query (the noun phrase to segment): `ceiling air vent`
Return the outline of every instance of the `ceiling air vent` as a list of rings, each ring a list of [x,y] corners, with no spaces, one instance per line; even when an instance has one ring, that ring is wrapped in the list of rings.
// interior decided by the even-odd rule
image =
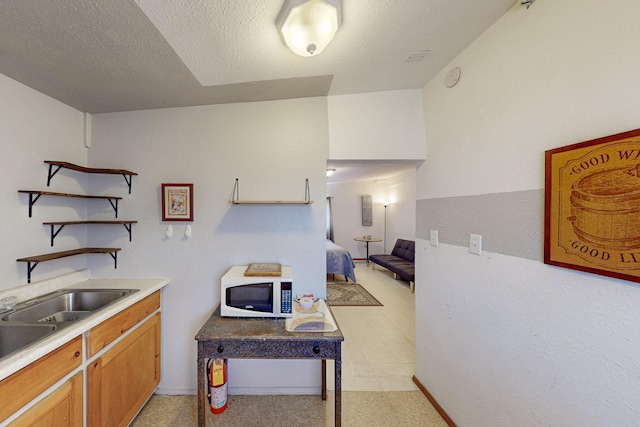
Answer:
[[[406,58],[404,62],[418,62],[423,60],[430,52],[429,50],[425,50],[423,51],[419,51],[413,52]]]

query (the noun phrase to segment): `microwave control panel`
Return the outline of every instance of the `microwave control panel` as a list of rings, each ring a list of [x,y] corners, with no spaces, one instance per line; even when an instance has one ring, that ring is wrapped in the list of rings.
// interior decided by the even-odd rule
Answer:
[[[281,314],[292,314],[292,282],[281,282]]]

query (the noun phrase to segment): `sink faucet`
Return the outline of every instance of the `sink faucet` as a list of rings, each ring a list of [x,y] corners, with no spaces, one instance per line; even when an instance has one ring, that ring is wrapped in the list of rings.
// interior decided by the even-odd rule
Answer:
[[[2,304],[2,306],[0,309],[0,315],[2,315],[15,311],[16,301],[17,303],[17,297],[15,296],[10,296],[3,298],[0,300]]]

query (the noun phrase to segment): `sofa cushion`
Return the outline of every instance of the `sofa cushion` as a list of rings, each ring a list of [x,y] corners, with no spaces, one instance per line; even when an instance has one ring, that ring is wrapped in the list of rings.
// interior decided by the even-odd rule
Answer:
[[[401,239],[397,239],[391,254],[404,259],[413,263],[415,259],[415,242],[413,241]]]

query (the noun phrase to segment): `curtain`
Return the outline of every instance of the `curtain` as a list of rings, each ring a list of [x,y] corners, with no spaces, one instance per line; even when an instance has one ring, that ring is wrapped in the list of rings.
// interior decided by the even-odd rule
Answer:
[[[326,238],[332,241],[333,243],[334,239],[333,221],[332,217],[331,198],[331,197],[327,197],[326,209]]]

